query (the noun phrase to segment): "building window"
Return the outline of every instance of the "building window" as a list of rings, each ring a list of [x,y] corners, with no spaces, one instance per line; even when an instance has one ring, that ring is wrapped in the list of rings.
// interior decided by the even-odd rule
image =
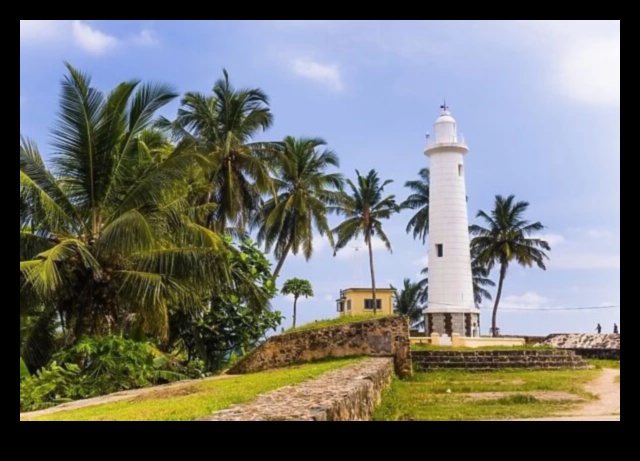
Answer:
[[[338,302],[337,305],[337,311],[339,312],[343,312],[344,310],[344,303],[342,302]]]
[[[443,244],[436,244],[436,249],[437,257],[443,257],[444,250],[443,249]]]
[[[459,176],[463,176],[464,170],[463,164],[458,164],[458,172]]]
[[[365,299],[364,302],[364,309],[371,310],[373,310],[373,299]],[[382,304],[381,299],[376,299],[376,309],[380,309],[382,308]]]
[[[347,300],[347,310],[351,310],[352,306],[351,304],[351,300]]]

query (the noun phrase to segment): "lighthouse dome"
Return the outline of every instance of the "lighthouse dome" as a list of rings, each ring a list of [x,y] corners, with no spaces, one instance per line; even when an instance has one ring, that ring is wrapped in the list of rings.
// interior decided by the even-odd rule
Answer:
[[[435,132],[435,143],[457,143],[457,133],[456,122],[447,109],[443,109],[440,115],[435,122],[434,126]]]

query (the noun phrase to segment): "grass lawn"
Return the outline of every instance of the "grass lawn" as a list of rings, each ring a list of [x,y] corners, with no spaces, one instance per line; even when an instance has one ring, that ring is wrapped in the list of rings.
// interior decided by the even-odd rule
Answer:
[[[336,318],[330,319],[319,320],[287,330],[284,334],[301,331],[317,329],[365,321],[389,317],[393,317],[393,315],[383,315],[379,314],[375,315],[371,314],[366,315],[348,316],[341,316]]]
[[[593,359],[586,359],[586,361],[593,365],[597,368],[605,368],[620,369],[620,360]]]
[[[594,397],[583,390],[583,386],[598,375],[599,370],[573,370],[533,371],[511,370],[471,373],[463,371],[433,371],[426,373],[416,373],[411,379],[403,381],[394,378],[391,388],[386,391],[381,404],[374,413],[373,420],[476,420],[522,418],[548,416],[572,407],[577,403],[568,399],[552,400],[542,400],[533,396],[530,392],[564,392],[588,399]],[[475,393],[514,392],[498,398],[481,398]],[[474,393],[473,399],[468,393]]]
[[[146,421],[191,420],[208,415],[217,410],[224,409],[232,405],[251,401],[260,394],[288,385],[296,384],[317,377],[325,372],[357,362],[358,358],[321,362],[262,372],[254,374],[240,375],[225,379],[200,382],[144,394],[128,401],[123,401],[55,413],[31,419],[29,420],[68,421],[126,421],[139,420]]]

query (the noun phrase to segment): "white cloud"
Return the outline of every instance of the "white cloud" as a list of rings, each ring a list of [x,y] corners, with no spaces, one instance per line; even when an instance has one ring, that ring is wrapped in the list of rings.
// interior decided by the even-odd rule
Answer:
[[[519,309],[523,310],[538,309],[546,309],[550,307],[549,303],[551,300],[534,292],[527,292],[522,295],[512,295],[506,296],[500,301],[499,309]]]
[[[292,60],[290,64],[294,74],[321,84],[326,86],[333,91],[341,91],[344,87],[339,68],[337,64],[323,64],[308,58],[298,58]]]
[[[547,265],[549,269],[585,269],[616,270],[620,268],[620,255],[618,239],[612,231],[605,229],[588,229],[572,228],[566,230],[565,235],[555,234],[541,235],[540,237],[548,240],[553,250],[548,253],[550,259]]]
[[[153,30],[149,29],[142,29],[138,34],[133,37],[133,42],[138,45],[143,46],[153,46],[158,44],[158,40],[157,35]]]
[[[327,302],[333,302],[335,298],[333,295],[329,294],[325,294],[322,299]]]
[[[353,242],[346,247],[338,251],[335,257],[341,259],[357,258],[362,258],[368,262],[368,248],[364,241],[359,240]],[[375,237],[372,240],[372,249],[374,253],[382,250],[386,252],[387,250],[383,242],[379,238]]]
[[[65,29],[68,25],[68,21],[48,20],[20,20],[20,38],[21,42],[31,42],[48,41],[60,38],[64,33]]]
[[[77,20],[73,22],[72,29],[72,33],[75,44],[82,49],[90,53],[99,55],[115,47],[120,42],[116,38],[90,26],[87,24]]]

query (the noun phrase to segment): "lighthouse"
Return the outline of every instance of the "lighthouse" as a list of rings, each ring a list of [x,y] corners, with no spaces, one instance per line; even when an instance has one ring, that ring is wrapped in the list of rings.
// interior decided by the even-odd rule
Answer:
[[[427,336],[432,333],[447,334],[450,338],[454,332],[462,336],[479,336],[479,311],[474,302],[471,267],[466,195],[464,158],[469,149],[463,138],[457,131],[457,125],[445,102],[441,107],[440,116],[435,120],[433,137],[428,137],[428,143],[424,152],[430,163],[429,229],[428,240],[428,303],[424,311]]]

